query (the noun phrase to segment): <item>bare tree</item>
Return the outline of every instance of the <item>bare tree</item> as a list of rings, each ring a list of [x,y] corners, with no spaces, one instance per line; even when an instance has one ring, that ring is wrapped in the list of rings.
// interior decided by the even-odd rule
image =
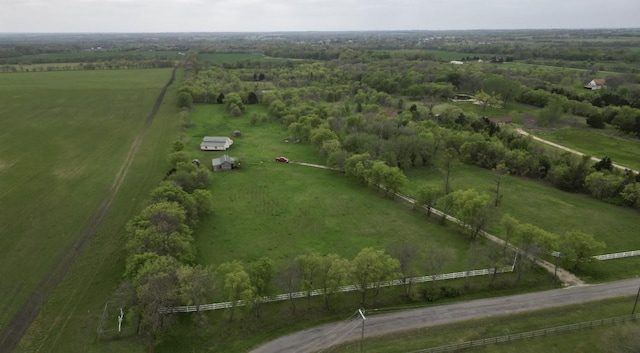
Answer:
[[[432,277],[432,282],[434,287],[438,276],[442,271],[446,265],[454,259],[455,254],[452,248],[444,247],[430,245],[426,250],[426,254],[425,262],[428,272]]]
[[[399,269],[402,276],[402,281],[405,286],[405,297],[410,298],[413,281],[413,277],[416,277],[417,271],[417,267],[420,257],[419,245],[414,242],[408,241],[404,241],[404,242],[397,244],[389,249],[389,254],[399,261]]]
[[[295,299],[292,295],[293,292],[297,290],[300,286],[300,274],[298,266],[297,266],[294,258],[290,257],[285,266],[280,270],[276,276],[276,285],[287,293],[289,294],[289,299],[291,306],[292,313],[295,313],[296,309],[295,303]]]

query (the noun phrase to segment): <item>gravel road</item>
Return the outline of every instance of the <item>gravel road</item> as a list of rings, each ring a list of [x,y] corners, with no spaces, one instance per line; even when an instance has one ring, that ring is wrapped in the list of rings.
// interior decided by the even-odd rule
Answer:
[[[563,306],[616,297],[633,295],[637,292],[640,282],[638,278],[593,285],[577,286],[539,292],[469,301],[454,304],[428,307],[417,309],[377,315],[368,315],[365,325],[365,338],[413,329],[493,316],[519,313],[533,310]],[[291,334],[265,344],[251,351],[251,353],[292,353],[315,352],[337,344],[360,339],[361,331],[361,318],[354,315],[351,320],[325,325]],[[629,310],[633,305],[630,300]]]

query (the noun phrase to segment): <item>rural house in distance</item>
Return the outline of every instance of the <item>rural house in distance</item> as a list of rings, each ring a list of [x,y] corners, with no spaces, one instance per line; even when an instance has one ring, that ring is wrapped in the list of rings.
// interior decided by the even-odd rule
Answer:
[[[235,166],[235,158],[231,157],[227,155],[223,155],[222,157],[212,159],[212,163],[213,171],[232,170]]]
[[[233,144],[233,140],[227,137],[219,136],[205,136],[202,141],[200,145],[200,150],[212,150],[223,151],[229,148]]]
[[[592,90],[597,90],[606,86],[606,82],[605,79],[594,79],[592,80],[584,86],[584,88]]]

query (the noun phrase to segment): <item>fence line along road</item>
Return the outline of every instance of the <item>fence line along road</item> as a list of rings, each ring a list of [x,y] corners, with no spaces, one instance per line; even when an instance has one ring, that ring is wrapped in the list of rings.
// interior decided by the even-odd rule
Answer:
[[[424,349],[410,352],[411,353],[435,353],[452,352],[469,348],[508,342],[566,332],[589,328],[611,325],[635,321],[635,315],[628,315],[624,316],[597,320],[547,328],[538,330],[502,336],[469,341],[455,344]]]
[[[387,281],[382,282],[378,287],[388,287],[409,284],[421,283],[444,280],[464,278],[477,276],[492,275],[495,273],[502,273],[513,272],[515,264],[514,258],[514,264],[507,268],[494,271],[494,268],[477,270],[463,271],[452,273],[432,275]],[[221,302],[216,303],[186,306],[180,306],[160,309],[160,313],[183,313],[216,310],[234,307],[234,302]],[[260,299],[260,303],[284,301],[292,299],[305,298],[308,296],[318,296],[326,293],[321,289],[317,289],[309,292],[304,291],[280,294],[275,296],[266,296]],[[360,290],[360,287],[356,285],[347,285],[339,288],[336,292],[347,292]],[[248,303],[245,300],[235,301],[235,306],[244,306]],[[375,288],[375,284],[369,284],[367,288]]]

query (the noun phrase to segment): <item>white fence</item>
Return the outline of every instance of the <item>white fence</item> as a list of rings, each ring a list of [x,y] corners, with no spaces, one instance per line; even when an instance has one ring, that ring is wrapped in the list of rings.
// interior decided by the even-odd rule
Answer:
[[[606,260],[624,258],[629,257],[640,256],[640,250],[636,250],[634,251],[629,251],[617,253],[607,254],[600,255],[594,256],[592,258],[603,261]]]
[[[464,271],[452,273],[423,276],[382,282],[378,287],[388,287],[408,284],[409,283],[420,283],[436,281],[487,275],[494,275],[494,268],[487,269]],[[218,303],[174,307],[161,309],[161,313],[184,313],[202,311],[218,310],[233,307],[233,302],[222,302]],[[317,296],[325,294],[323,289],[317,289],[310,292],[305,291],[281,294],[269,297],[263,297],[260,302],[274,302],[300,298],[304,298],[308,296]],[[336,292],[347,292],[360,290],[360,287],[356,285],[347,285],[339,288]],[[495,273],[505,273],[514,271],[514,266],[509,266],[508,268],[496,270]],[[242,306],[246,305],[246,300],[236,301],[235,306]],[[369,284],[366,288],[374,288],[375,284]]]

